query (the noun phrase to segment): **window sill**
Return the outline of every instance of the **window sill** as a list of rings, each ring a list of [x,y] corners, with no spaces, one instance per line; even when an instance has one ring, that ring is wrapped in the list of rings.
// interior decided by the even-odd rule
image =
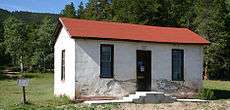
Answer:
[[[113,79],[115,77],[104,77],[100,76],[100,78],[107,79]]]
[[[173,82],[185,82],[185,80],[170,80]]]

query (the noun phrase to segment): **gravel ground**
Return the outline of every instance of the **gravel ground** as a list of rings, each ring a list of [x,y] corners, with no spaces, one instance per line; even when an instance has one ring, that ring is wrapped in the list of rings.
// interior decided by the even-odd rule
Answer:
[[[117,109],[120,110],[230,110],[230,100],[218,100],[214,101],[209,101],[208,103],[186,102],[178,102],[170,103],[152,104],[139,104],[127,103],[119,104]]]

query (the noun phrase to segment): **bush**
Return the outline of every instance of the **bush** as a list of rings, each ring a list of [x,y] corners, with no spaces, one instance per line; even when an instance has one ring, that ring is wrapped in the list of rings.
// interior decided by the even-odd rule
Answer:
[[[216,99],[214,95],[214,93],[213,89],[202,89],[199,91],[198,98],[206,100],[212,100]]]
[[[214,89],[210,89],[204,88],[200,90],[198,96],[198,98],[206,100],[210,100],[223,99],[230,99],[230,91],[224,90]]]

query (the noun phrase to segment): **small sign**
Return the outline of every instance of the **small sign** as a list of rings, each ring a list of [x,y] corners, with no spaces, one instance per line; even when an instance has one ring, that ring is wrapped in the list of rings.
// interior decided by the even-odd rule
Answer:
[[[143,72],[144,72],[144,66],[140,66],[140,71]]]
[[[23,87],[28,86],[29,80],[27,79],[21,78],[23,79],[18,79],[17,81],[17,85]]]

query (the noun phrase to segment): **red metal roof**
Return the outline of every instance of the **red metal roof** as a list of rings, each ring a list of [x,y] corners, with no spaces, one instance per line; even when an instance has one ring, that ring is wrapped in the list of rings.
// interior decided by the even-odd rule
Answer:
[[[123,40],[140,41],[151,42],[166,43],[170,43],[191,44],[196,44],[205,45],[210,43],[208,41],[197,34],[193,32],[186,28],[161,27],[157,26],[150,26],[133,24],[121,23],[109,22],[103,21],[83,20],[81,19],[65,18],[62,17],[59,19],[62,24],[67,30],[72,38],[82,38],[103,39]]]

